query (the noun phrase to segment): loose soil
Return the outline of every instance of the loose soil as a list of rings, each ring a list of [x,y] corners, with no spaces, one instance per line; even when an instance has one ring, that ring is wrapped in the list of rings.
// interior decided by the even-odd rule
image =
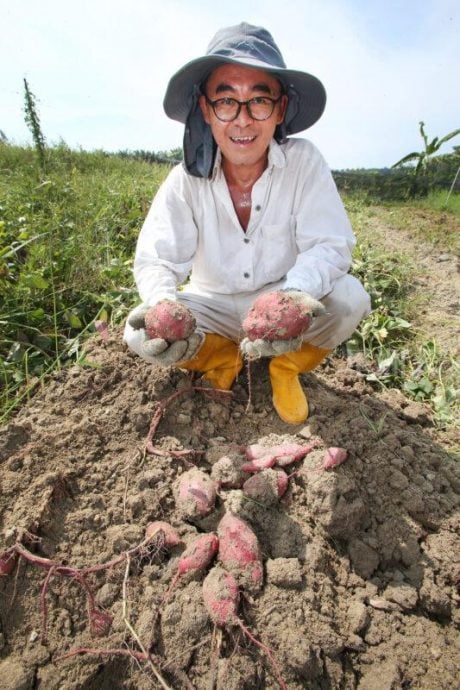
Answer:
[[[239,611],[242,622],[274,653],[286,686],[292,690],[428,690],[456,688],[460,665],[458,592],[460,549],[459,513],[460,471],[450,448],[454,437],[435,428],[427,409],[406,399],[399,391],[375,392],[366,381],[366,362],[331,356],[320,369],[301,378],[311,404],[308,423],[292,428],[281,421],[271,408],[267,361],[261,360],[242,372],[230,396],[219,397],[196,386],[192,391],[187,372],[155,369],[124,349],[119,330],[87,342],[85,359],[93,365],[59,371],[4,429],[0,440],[1,482],[0,552],[21,536],[32,552],[68,566],[85,567],[106,562],[140,543],[149,520],[166,520],[176,528],[184,543],[171,549],[156,548],[113,567],[87,576],[99,607],[114,616],[107,636],[90,637],[85,593],[77,581],[51,573],[44,592],[45,571],[21,560],[12,575],[0,578],[0,690],[144,689],[165,687],[204,690],[270,689],[280,687],[267,657],[236,627],[215,631],[203,603],[200,579],[181,579],[166,605],[161,604],[185,545],[198,533],[214,531],[226,508],[248,521],[258,536],[264,560],[264,585],[259,592],[242,592]],[[322,444],[294,466],[287,493],[273,506],[243,498],[239,490],[221,490],[214,512],[198,520],[184,520],[176,504],[174,487],[191,462],[209,473],[218,457],[255,442],[270,446],[287,442],[308,443],[315,437]],[[348,449],[348,461],[328,472],[321,469],[324,450],[333,445]],[[145,441],[158,403],[179,392],[166,406],[152,441],[157,454],[145,453]],[[152,662],[164,680],[163,687],[149,664],[127,655],[128,650],[141,651],[139,643],[152,654]],[[65,653],[82,647],[95,651],[60,659]],[[47,642],[42,642],[44,601],[47,609]],[[451,279],[445,304],[455,302]],[[183,456],[173,451],[192,449],[199,453]],[[454,267],[454,257],[447,257],[441,265]],[[96,650],[119,650],[109,656]]]

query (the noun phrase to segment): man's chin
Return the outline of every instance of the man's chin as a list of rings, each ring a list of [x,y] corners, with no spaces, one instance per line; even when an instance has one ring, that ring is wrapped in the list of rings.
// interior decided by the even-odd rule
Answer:
[[[236,166],[254,166],[263,163],[265,164],[266,160],[267,152],[244,150],[245,151],[231,149],[226,151],[222,151],[223,158],[228,162],[226,163]]]

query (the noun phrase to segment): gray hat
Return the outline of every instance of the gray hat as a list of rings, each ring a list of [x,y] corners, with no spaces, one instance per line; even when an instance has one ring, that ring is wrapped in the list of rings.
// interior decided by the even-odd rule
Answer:
[[[322,115],[326,101],[326,92],[320,80],[305,72],[287,69],[281,53],[271,35],[266,29],[245,23],[219,30],[210,43],[205,56],[189,62],[170,79],[164,100],[164,108],[168,117],[186,124],[184,143],[185,164],[191,174],[204,177],[210,174],[209,166],[213,159],[209,149],[212,139],[202,117],[198,104],[201,86],[214,69],[223,64],[239,64],[261,70],[274,75],[279,79],[288,97],[288,106],[283,124],[277,128],[275,138],[279,141],[285,140],[286,136],[305,130],[316,122]],[[208,151],[201,151],[197,157],[206,159],[205,169],[202,168],[202,160],[196,167],[196,159],[201,139]]]

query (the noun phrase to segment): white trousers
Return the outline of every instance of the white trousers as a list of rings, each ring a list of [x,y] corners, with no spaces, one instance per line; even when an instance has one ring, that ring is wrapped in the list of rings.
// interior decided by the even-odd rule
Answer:
[[[351,275],[347,274],[338,279],[331,293],[321,300],[326,310],[326,314],[314,318],[312,324],[305,335],[304,340],[320,348],[332,350],[350,337],[361,320],[370,313],[370,298],[359,281]],[[196,319],[198,330],[220,334],[236,342],[243,338],[242,323],[256,298],[261,294],[279,289],[283,283],[270,284],[255,292],[231,295],[200,292],[190,285],[186,285],[182,291],[178,292],[178,300],[191,310]],[[147,339],[143,330],[135,330],[126,323],[124,334],[124,339],[130,349],[148,361],[153,361],[142,353],[142,344]]]

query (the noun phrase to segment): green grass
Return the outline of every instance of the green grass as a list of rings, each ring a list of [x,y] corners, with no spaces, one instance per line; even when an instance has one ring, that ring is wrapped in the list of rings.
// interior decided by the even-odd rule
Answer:
[[[34,149],[0,145],[0,324],[2,334],[0,344],[0,411],[4,418],[22,401],[24,395],[48,370],[79,358],[81,339],[93,331],[96,318],[118,323],[137,298],[132,276],[132,263],[136,239],[152,198],[167,172],[167,167],[120,159],[101,152],[89,153],[72,151],[64,146],[47,150],[46,179],[39,178]]]
[[[426,208],[438,211],[444,211],[460,216],[460,193],[457,192],[449,194],[449,190],[435,190],[437,191],[430,192],[427,197],[417,200],[416,205],[422,208]]]

